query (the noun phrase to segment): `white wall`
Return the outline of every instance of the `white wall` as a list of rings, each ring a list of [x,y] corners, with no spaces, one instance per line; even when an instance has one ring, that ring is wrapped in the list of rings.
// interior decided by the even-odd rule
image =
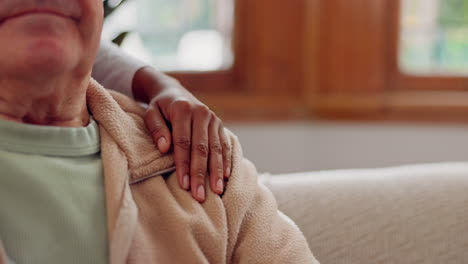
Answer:
[[[327,169],[377,167],[405,164],[450,161],[461,161],[468,160],[468,125],[421,125],[365,123],[315,122],[311,123],[280,123],[246,124],[233,123],[227,125],[240,139],[243,146],[245,156],[254,162],[260,172],[283,173]]]

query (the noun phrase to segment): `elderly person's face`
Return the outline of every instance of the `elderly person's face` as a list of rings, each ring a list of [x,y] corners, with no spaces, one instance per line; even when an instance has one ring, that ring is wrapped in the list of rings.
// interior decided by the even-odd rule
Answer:
[[[13,70],[19,74],[33,70],[41,71],[41,74],[48,73],[59,73],[63,71],[74,71],[78,77],[82,77],[90,73],[98,49],[103,19],[103,13],[102,0],[0,0],[0,72]]]

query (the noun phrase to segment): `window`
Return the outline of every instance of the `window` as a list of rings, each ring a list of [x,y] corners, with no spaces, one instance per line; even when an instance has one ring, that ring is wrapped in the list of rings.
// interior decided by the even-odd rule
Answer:
[[[124,49],[163,70],[167,71],[222,117],[233,119],[303,119],[318,118],[359,119],[468,120],[468,0],[237,0],[126,0],[124,6],[116,11],[106,22],[104,36],[110,40],[124,31],[131,32],[123,44]]]
[[[457,75],[468,76],[468,0],[402,0],[401,9],[400,28],[400,48],[399,53],[400,67],[404,73],[416,75]]]
[[[306,10],[306,51],[311,55],[305,56],[306,74],[304,89],[308,95],[309,100],[308,105],[314,114],[322,118],[427,121],[466,121],[468,114],[468,0],[312,0]]]
[[[122,44],[122,48],[131,54],[151,64],[164,71],[209,71],[225,69],[231,66],[233,58],[231,45],[233,18],[233,0],[127,0],[123,5],[107,18],[104,29],[103,35],[105,39],[113,39],[122,32],[129,32]]]
[[[391,90],[408,91],[442,92],[459,99],[461,95],[455,93],[468,91],[468,66],[467,43],[468,39],[465,33],[468,27],[468,20],[465,14],[468,4],[467,0],[430,0],[426,1],[412,0],[401,0],[397,1],[388,1],[391,14],[388,19],[393,29],[389,32],[391,47],[389,51],[390,57],[388,78]],[[454,100],[445,100],[446,105],[451,105]],[[457,106],[462,106],[458,101]]]

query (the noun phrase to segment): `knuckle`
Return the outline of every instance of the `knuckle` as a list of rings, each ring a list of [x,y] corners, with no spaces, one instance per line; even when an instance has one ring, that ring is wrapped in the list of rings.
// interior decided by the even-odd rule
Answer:
[[[213,122],[214,122],[219,125],[223,123],[222,122],[220,118],[215,114],[217,113],[212,112]]]
[[[195,173],[192,173],[192,175],[196,181],[200,182],[204,182],[206,174],[206,170],[205,170],[202,168],[196,168],[195,171]]]
[[[191,159],[183,159],[182,162],[183,166],[189,168],[191,163],[190,160]]]
[[[154,116],[154,112],[149,110],[148,110],[146,114],[144,115],[144,119],[145,123],[149,124],[153,118],[152,117]]]
[[[229,151],[228,151],[224,153],[223,156],[224,161],[228,163],[231,162],[232,157],[232,153]]]
[[[180,111],[184,113],[190,112],[191,111],[191,107],[190,102],[189,102],[185,100],[178,100],[174,102],[173,102],[171,106],[172,110],[176,111],[174,110]]]
[[[152,133],[158,132],[165,128],[165,123],[161,120],[157,118],[152,118],[154,117],[148,114],[144,118],[145,123],[148,130]]]
[[[186,159],[183,160],[178,163],[176,162],[177,163],[177,167],[181,169],[184,173],[189,171],[190,167],[190,161]]]
[[[153,122],[153,126],[152,128],[154,129],[150,132],[155,133],[155,132],[157,133],[161,132],[161,129],[162,131],[165,127],[165,123],[164,125],[160,120]]]
[[[185,137],[181,137],[176,139],[175,138],[174,144],[178,147],[179,147],[185,150],[190,150],[191,146],[191,140]]]
[[[211,115],[211,111],[207,106],[203,105],[198,105],[200,106],[197,106],[195,110],[197,114],[201,115],[202,116],[209,116]]]
[[[210,147],[210,151],[215,154],[222,154],[222,151],[223,149],[220,143],[219,142],[216,142],[212,143]]]
[[[220,134],[219,129],[221,121],[216,115],[217,114],[212,113],[211,121],[211,125],[212,125],[214,129],[216,129],[218,134]]]
[[[216,175],[220,178],[222,178],[222,176],[224,173],[223,169],[222,167],[218,167],[210,173],[212,173],[212,174]],[[217,174],[214,174],[215,173]]]
[[[227,153],[231,152],[231,145],[227,142],[223,142],[223,148],[225,153]]]
[[[199,155],[203,157],[208,157],[209,151],[208,147],[206,143],[199,143],[196,145],[196,149]]]
[[[190,161],[185,159],[182,161],[182,167],[186,170],[188,170],[190,167]]]

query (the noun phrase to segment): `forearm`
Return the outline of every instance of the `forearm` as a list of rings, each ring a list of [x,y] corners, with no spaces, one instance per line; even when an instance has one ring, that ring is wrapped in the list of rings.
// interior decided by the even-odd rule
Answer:
[[[178,97],[183,98],[190,100],[194,102],[199,102],[190,92],[181,85],[179,81],[174,78],[163,73],[153,68],[153,67],[148,66],[142,68],[137,71],[134,77],[132,85],[132,90],[134,98],[138,101],[146,103],[149,103],[150,101],[163,93],[166,95],[170,94],[174,98]]]
[[[114,44],[109,42],[102,42],[93,70],[92,76],[102,85],[106,88],[120,92],[128,96],[133,97],[132,90],[132,83],[136,72],[147,65],[147,64],[124,53]]]
[[[137,100],[148,104],[152,99],[163,91],[171,90],[177,92],[189,94],[180,84],[177,80],[157,70],[141,61],[123,53],[115,44],[105,42],[101,44],[100,50],[93,69],[93,77],[102,85],[106,88],[118,91]]]
[[[133,79],[132,86],[132,91],[135,99],[148,104],[151,100],[153,98],[162,92],[168,89],[179,89],[184,91],[182,92],[186,92],[185,88],[183,88],[177,80],[153,68],[153,67],[148,66],[142,68],[137,71]]]

